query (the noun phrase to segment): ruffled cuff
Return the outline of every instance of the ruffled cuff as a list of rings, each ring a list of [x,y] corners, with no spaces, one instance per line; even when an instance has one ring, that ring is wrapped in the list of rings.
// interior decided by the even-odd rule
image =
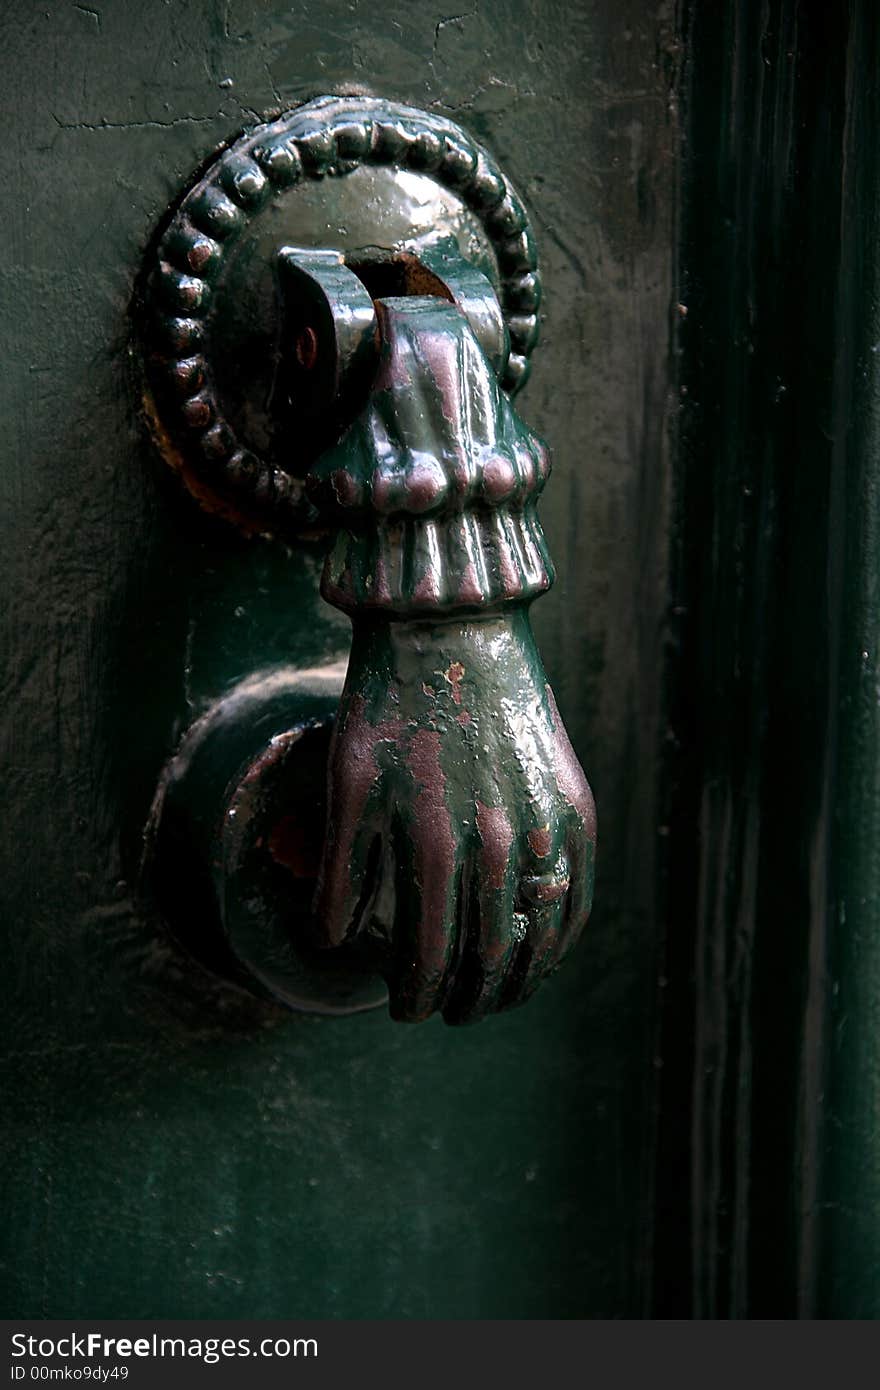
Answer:
[[[513,601],[527,602],[549,589],[555,574],[533,501],[516,512],[504,509],[466,511],[435,519],[405,517],[373,520],[355,530],[340,529],[325,564],[322,591],[326,601],[344,610],[384,610],[397,616],[491,610]]]
[[[367,407],[333,449],[323,456],[307,483],[311,499],[336,534],[325,568],[322,591],[327,601],[345,610],[382,610],[402,616],[486,610],[536,597],[551,585],[554,574],[535,505],[551,469],[548,449],[517,417],[464,316],[451,304],[431,299],[401,298],[376,301],[382,328],[381,358]]]

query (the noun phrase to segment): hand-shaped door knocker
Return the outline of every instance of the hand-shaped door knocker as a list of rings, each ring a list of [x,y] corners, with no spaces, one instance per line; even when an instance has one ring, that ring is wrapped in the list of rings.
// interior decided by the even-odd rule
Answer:
[[[527,375],[540,288],[525,214],[508,181],[459,128],[439,117],[362,98],[325,98],[241,138],[185,196],[158,242],[138,303],[148,341],[147,402],[157,439],[203,505],[289,544],[289,564],[301,563],[315,536],[324,537],[322,596],[351,619],[352,641],[341,697],[339,651],[302,667],[270,667],[209,698],[162,778],[150,832],[151,862],[167,916],[192,950],[220,970],[295,1007],[343,1013],[376,1004],[387,986],[393,1018],[465,1022],[523,1002],[572,949],[591,909],[596,831],[593,797],[566,735],[531,632],[528,605],[551,585],[554,574],[535,507],[550,470],[548,450],[517,416],[509,397]],[[290,826],[326,824],[291,893]],[[315,788],[329,759],[326,808]]]

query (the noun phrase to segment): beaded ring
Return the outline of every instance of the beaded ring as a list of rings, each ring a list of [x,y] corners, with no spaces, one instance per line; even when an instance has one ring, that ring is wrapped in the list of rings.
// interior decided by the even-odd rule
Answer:
[[[228,251],[246,226],[277,196],[307,180],[342,176],[363,165],[390,167],[427,175],[458,196],[481,224],[497,263],[500,302],[510,340],[510,353],[501,385],[512,395],[526,382],[536,340],[541,289],[535,249],[525,209],[513,187],[485,150],[453,121],[414,108],[364,97],[323,97],[247,132],[222,152],[181,200],[157,245],[144,292],[148,412],[161,450],[183,474],[188,487],[209,507],[243,522],[249,530],[275,531],[302,527],[309,511],[301,481],[240,444],[215,392],[210,365],[209,322],[213,288]]]

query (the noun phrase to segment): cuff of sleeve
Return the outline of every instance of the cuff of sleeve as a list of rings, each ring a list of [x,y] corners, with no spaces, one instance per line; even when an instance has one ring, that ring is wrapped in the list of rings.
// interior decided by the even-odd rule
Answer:
[[[338,531],[325,565],[321,591],[328,602],[346,611],[380,610],[400,617],[491,610],[512,602],[527,602],[549,589],[555,574],[533,501],[520,510],[512,511],[504,507],[458,512],[442,518],[361,518],[357,528]]]

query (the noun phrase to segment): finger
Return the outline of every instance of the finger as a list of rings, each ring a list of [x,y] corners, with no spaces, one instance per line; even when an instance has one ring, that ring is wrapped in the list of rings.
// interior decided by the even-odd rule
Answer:
[[[444,985],[439,997],[438,1006],[447,1023],[459,1021],[454,1016],[456,994],[469,979],[473,983],[480,975],[478,930],[479,916],[477,904],[476,875],[473,861],[469,850],[460,870],[456,887],[455,910],[455,923],[452,945],[448,960]],[[464,989],[465,996],[473,993],[474,983]]]
[[[527,834],[521,849],[522,868],[518,888],[518,904],[526,929],[503,994],[502,1007],[512,1007],[528,998],[550,968],[557,947],[565,900],[571,885],[567,859],[561,851],[566,829],[566,821],[549,818],[546,824],[534,826]]]
[[[502,808],[490,808],[478,802],[476,810],[477,845],[474,858],[472,885],[468,900],[466,941],[463,959],[444,1010],[446,1022],[472,1022],[499,1008],[502,989],[522,934],[514,915],[518,875],[517,857],[513,852],[514,834],[506,813]]]
[[[378,819],[372,818],[359,826],[357,834],[353,838],[327,836],[314,901],[316,924],[323,944],[329,947],[338,946],[358,933],[369,918],[371,906],[378,887],[382,854],[381,828]]]
[[[543,979],[554,969],[565,908],[570,888],[570,878],[567,860],[560,854],[552,871],[539,875],[525,875],[520,885],[520,899],[527,922],[526,938],[519,950],[503,1000],[504,1007],[511,1007],[526,1002]]]
[[[503,961],[503,968],[485,1005],[485,1011],[509,1008],[524,1001],[531,995],[551,965],[562,920],[563,898],[569,888],[569,879],[562,869],[552,873],[532,874],[519,880],[519,899],[514,895],[512,918],[513,930],[509,932],[509,948]]]
[[[456,944],[449,963],[446,985],[440,1005],[445,1022],[452,1025],[469,1023],[472,1005],[480,987],[483,975],[483,966],[481,958],[479,884],[480,878],[475,859],[471,859],[465,865],[461,878],[458,898]]]
[[[413,839],[412,832],[395,834],[395,906],[391,974],[388,980],[391,1016],[399,1021],[420,1022],[438,1008],[446,991],[456,948],[458,929],[457,897],[463,874],[441,849],[436,858],[422,838]]]
[[[334,733],[329,757],[327,827],[314,902],[316,922],[323,944],[335,947],[359,930],[368,913],[368,905],[375,891],[380,857],[378,841],[381,833],[381,809],[383,800],[380,770],[375,759],[371,738],[373,731],[363,717],[362,701],[355,698],[346,712],[340,715]]]
[[[439,732],[422,728],[413,735],[407,751],[407,769],[415,785],[415,797],[410,792],[404,804],[409,806],[405,824],[401,815],[397,832],[401,852],[397,854],[395,922],[395,977],[389,981],[392,1017],[407,1021],[421,1021],[438,1007],[447,985],[447,977],[456,944],[458,905],[464,855],[445,800],[446,779],[440,760],[441,746]]]
[[[501,1007],[501,995],[520,941],[526,930],[514,910],[514,892],[483,887],[472,894],[472,904],[468,917],[465,950],[451,990],[443,1006],[443,1016],[448,1023],[474,1023]]]

